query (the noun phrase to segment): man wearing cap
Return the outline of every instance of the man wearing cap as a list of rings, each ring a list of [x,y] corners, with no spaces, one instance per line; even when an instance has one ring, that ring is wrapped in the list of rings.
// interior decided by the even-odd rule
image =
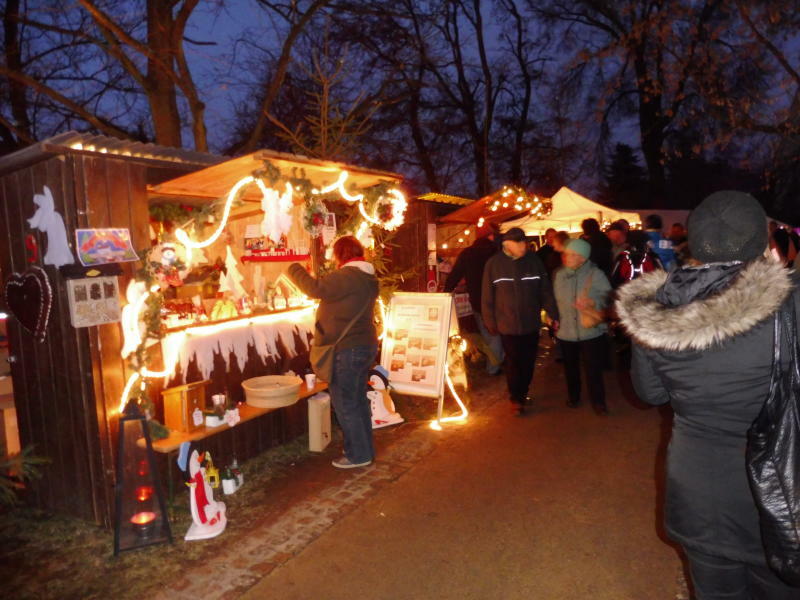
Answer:
[[[489,333],[500,335],[505,353],[504,367],[510,400],[516,413],[522,415],[529,401],[528,391],[533,375],[541,321],[541,309],[545,309],[557,330],[558,324],[558,312],[552,292],[552,286],[542,263],[535,254],[531,252],[523,230],[515,227],[506,232],[503,237],[502,250],[489,259],[484,270],[482,292],[482,317]]]
[[[680,544],[686,553],[697,598],[739,600],[755,598],[786,600],[800,598],[800,591],[781,582],[767,565],[760,532],[759,517],[748,480],[745,456],[749,428],[760,412],[769,393],[774,347],[775,314],[784,302],[796,318],[800,305],[796,276],[764,254],[767,244],[766,214],[751,195],[733,190],[712,193],[689,215],[688,246],[698,264],[647,274],[619,288],[617,312],[633,340],[631,379],[639,398],[653,405],[670,403],[674,413],[666,470],[665,525],[670,538]]]
[[[567,405],[574,408],[579,405],[581,397],[581,360],[585,361],[588,394],[595,412],[600,415],[608,414],[605,398],[603,368],[608,359],[609,346],[606,339],[607,325],[602,317],[609,303],[611,287],[607,277],[589,258],[593,249],[585,239],[572,239],[567,242],[563,255],[564,267],[555,274],[554,293],[561,317],[559,330],[556,335],[561,349],[568,394]],[[590,311],[597,321],[590,326],[581,319],[581,311]]]

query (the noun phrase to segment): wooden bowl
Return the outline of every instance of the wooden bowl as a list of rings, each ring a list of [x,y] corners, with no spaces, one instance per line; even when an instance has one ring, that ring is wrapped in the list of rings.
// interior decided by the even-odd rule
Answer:
[[[299,392],[302,381],[299,376],[283,375],[271,375],[247,379],[242,382],[247,404],[258,408],[276,408],[289,406],[297,402],[299,398]]]

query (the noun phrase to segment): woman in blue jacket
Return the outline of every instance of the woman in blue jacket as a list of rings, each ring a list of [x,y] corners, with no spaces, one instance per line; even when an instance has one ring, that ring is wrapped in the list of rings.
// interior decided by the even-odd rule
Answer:
[[[590,400],[596,412],[601,415],[608,415],[603,378],[603,370],[607,360],[608,345],[606,339],[607,325],[603,317],[608,304],[611,287],[606,275],[589,260],[591,249],[589,243],[581,239],[572,239],[566,245],[562,256],[565,267],[555,272],[554,293],[560,317],[559,327],[556,334],[562,353],[568,392],[567,406],[576,407],[580,404],[581,386],[580,368],[582,354],[585,361]],[[591,314],[600,320],[588,328],[581,321],[581,310]]]

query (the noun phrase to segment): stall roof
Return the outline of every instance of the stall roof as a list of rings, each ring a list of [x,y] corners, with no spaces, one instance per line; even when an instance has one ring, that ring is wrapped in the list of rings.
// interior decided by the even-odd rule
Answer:
[[[517,211],[511,205],[507,208],[500,208],[496,211],[489,210],[489,204],[495,201],[496,195],[492,194],[475,201],[444,216],[439,219],[439,223],[454,223],[475,224],[482,216],[486,222],[498,223],[527,214],[530,210]]]
[[[147,143],[73,131],[69,131],[46,139],[13,153],[0,157],[0,172],[13,170],[55,154],[63,154],[72,152],[108,154],[131,158],[140,158],[171,163],[198,165],[209,165],[224,161],[223,157],[207,153],[193,151]]]
[[[399,183],[403,178],[399,174],[351,165],[269,150],[261,150],[239,157],[148,187],[151,198],[168,199],[179,199],[184,202],[197,204],[224,197],[239,180],[263,168],[265,160],[282,170],[284,174],[290,173],[292,169],[303,169],[305,177],[315,185],[321,187],[335,182],[341,171],[346,170],[349,174],[348,182],[353,183],[361,187],[368,187],[382,182]],[[243,200],[260,202],[261,194],[255,186],[249,186]]]
[[[467,206],[474,202],[472,199],[434,192],[428,192],[417,197],[416,199],[431,202],[436,202],[461,206]]]

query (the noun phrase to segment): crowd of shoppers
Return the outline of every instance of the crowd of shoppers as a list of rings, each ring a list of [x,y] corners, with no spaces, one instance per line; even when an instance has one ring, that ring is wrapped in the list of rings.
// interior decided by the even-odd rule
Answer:
[[[506,352],[505,361],[509,398],[520,415],[525,413],[537,350],[541,308],[550,316],[565,377],[567,406],[579,406],[584,379],[589,401],[597,414],[608,415],[603,378],[609,355],[609,323],[616,319],[632,342],[631,378],[639,398],[653,405],[670,403],[674,416],[667,460],[665,522],[669,536],[683,547],[697,600],[748,599],[786,600],[800,597],[800,590],[783,582],[767,565],[759,525],[759,517],[746,472],[745,451],[748,430],[762,408],[771,382],[775,314],[786,301],[795,315],[800,312],[800,293],[793,267],[798,267],[800,238],[772,223],[768,232],[766,214],[755,199],[741,192],[720,192],[709,197],[691,213],[688,229],[675,222],[666,235],[659,215],[647,215],[642,230],[631,229],[626,221],[613,222],[604,233],[595,219],[583,221],[583,236],[573,240],[566,233],[548,229],[536,254],[530,252],[523,231],[514,227],[503,236],[502,249],[486,261],[483,277],[481,310],[488,330],[499,334]]]
[[[464,279],[476,323],[486,343],[489,373],[505,372],[507,395],[515,414],[525,415],[533,402],[530,394],[544,312],[555,335],[564,372],[566,405],[575,408],[582,402],[583,379],[587,397],[597,415],[609,415],[602,373],[609,363],[609,323],[617,319],[632,342],[631,379],[638,398],[653,405],[670,404],[674,415],[666,469],[665,523],[669,536],[684,548],[697,600],[764,598],[770,600],[800,598],[800,590],[783,582],[767,565],[756,507],[744,460],[748,432],[772,386],[774,347],[786,343],[776,336],[776,315],[782,306],[796,317],[800,310],[800,295],[796,272],[800,243],[796,235],[772,223],[768,229],[764,211],[754,198],[741,192],[718,192],[705,199],[690,215],[688,230],[676,222],[665,236],[659,215],[647,215],[643,230],[634,230],[624,221],[613,222],[604,233],[595,219],[585,219],[579,239],[550,228],[535,253],[523,230],[515,227],[502,234],[490,225],[481,229],[475,242],[461,253],[444,286],[449,293]],[[377,279],[356,238],[344,237],[333,245],[338,270],[317,280],[295,263],[288,274],[308,296],[319,299],[314,344],[337,344],[330,388],[334,409],[344,434],[344,455],[332,463],[340,469],[367,466],[374,458],[370,412],[361,392],[378,347],[371,313],[377,294]]]

